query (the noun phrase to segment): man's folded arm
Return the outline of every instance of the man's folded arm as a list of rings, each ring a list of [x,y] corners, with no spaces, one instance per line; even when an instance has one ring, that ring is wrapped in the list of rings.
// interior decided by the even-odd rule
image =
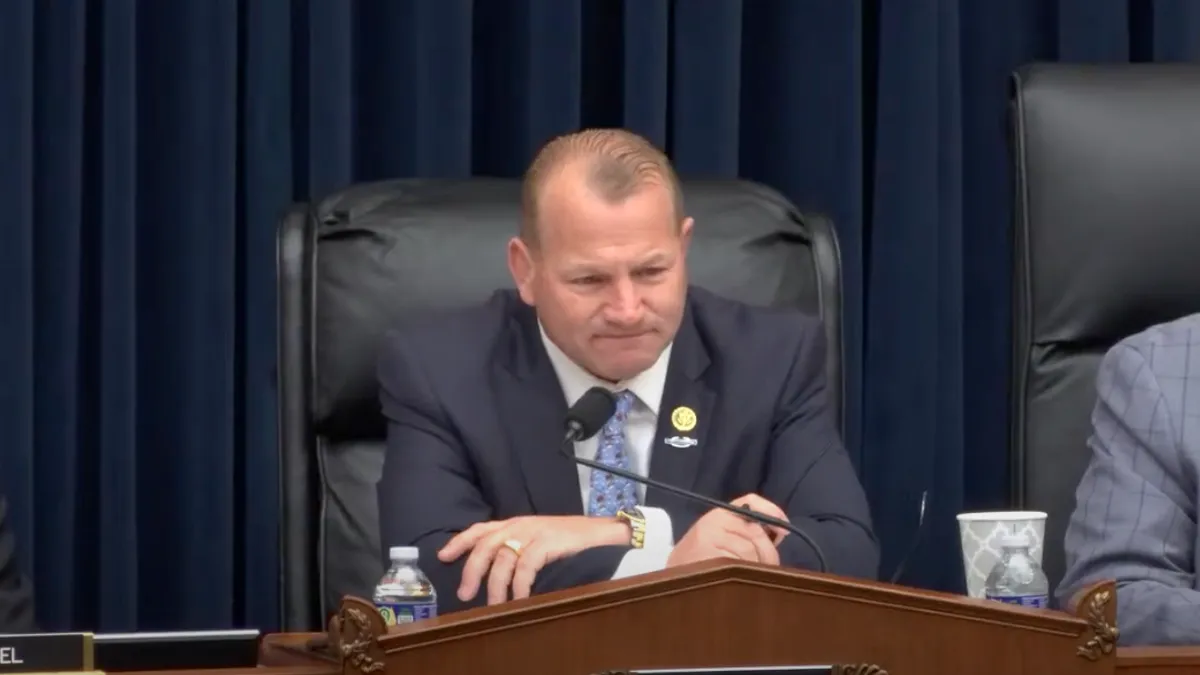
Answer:
[[[440,610],[444,612],[486,604],[486,588],[481,588],[474,599],[464,603],[458,599],[457,592],[467,554],[448,564],[437,560],[437,553],[454,536],[474,524],[497,518],[480,491],[480,480],[461,440],[457,438],[424,371],[406,355],[402,337],[391,332],[383,347],[379,365],[381,408],[388,425],[386,455],[378,493],[382,545],[386,549],[391,546],[410,545],[420,547],[420,564],[437,589]],[[597,547],[547,565],[537,575],[533,589],[536,594],[612,578],[628,547]]]
[[[867,498],[834,422],[825,377],[825,336],[819,324],[814,324],[798,347],[792,369],[780,398],[772,431],[773,438],[762,496],[782,508],[792,524],[815,541],[825,556],[829,573],[875,580],[878,574],[879,544],[873,532]],[[820,566],[816,553],[810,545],[795,535],[788,535],[779,545],[781,565],[815,570]]]
[[[1098,400],[1092,414],[1093,431],[1088,441],[1093,456],[1076,492],[1076,505],[1065,538],[1067,571],[1056,595],[1061,605],[1089,584],[1103,580],[1115,580],[1118,590],[1118,619],[1122,645],[1200,644],[1200,593],[1193,589],[1196,528],[1191,472],[1184,467],[1173,420],[1158,380],[1141,352],[1123,342],[1108,352],[1101,364],[1097,379]]]

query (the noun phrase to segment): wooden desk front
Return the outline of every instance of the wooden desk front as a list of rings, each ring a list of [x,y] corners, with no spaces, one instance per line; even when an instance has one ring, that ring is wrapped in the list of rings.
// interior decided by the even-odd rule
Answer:
[[[168,675],[342,675],[341,668],[314,655],[303,656],[304,646],[322,635],[314,633],[268,635],[264,640],[262,654],[262,665],[256,669],[239,669],[172,672]],[[1194,647],[1126,647],[1117,649],[1116,668],[1118,675],[1200,675],[1200,646]]]
[[[219,669],[135,672],[125,675],[344,675],[341,667],[317,655],[304,655],[302,650],[309,641],[322,636],[314,633],[276,634],[264,637],[260,667],[254,668]],[[1117,649],[1116,668],[1118,675],[1200,675],[1200,647],[1129,647]],[[536,672],[536,664],[532,665],[531,672]]]

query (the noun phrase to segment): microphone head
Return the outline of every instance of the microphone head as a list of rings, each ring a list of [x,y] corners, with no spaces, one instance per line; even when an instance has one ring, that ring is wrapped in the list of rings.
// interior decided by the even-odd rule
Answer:
[[[591,387],[568,411],[566,420],[568,432],[572,434],[576,441],[587,439],[598,433],[607,421],[612,417],[616,410],[616,399],[613,393],[602,387]]]

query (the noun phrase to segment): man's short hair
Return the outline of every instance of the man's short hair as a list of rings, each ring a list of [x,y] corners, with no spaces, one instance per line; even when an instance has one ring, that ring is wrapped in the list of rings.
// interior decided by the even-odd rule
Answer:
[[[646,186],[661,185],[672,191],[676,224],[683,220],[683,197],[678,178],[667,156],[646,139],[628,130],[603,128],[583,130],[554,138],[541,148],[524,175],[522,194],[521,238],[531,247],[538,244],[538,201],[540,190],[550,175],[575,161],[585,162],[588,187],[608,203],[618,204]]]

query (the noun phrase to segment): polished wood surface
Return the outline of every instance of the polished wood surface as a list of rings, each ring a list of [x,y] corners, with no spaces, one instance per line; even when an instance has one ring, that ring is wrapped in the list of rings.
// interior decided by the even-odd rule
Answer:
[[[1112,584],[1099,584],[1078,598],[1073,614],[1022,609],[950,595],[746,564],[715,562],[562,592],[490,608],[476,609],[386,631],[377,612],[365,601],[347,598],[327,634],[275,634],[263,638],[259,668],[172,671],[180,675],[436,675],[443,673],[556,673],[588,675],[618,668],[837,663],[847,666],[843,673],[947,675],[1001,673],[1117,673],[1121,675],[1200,675],[1200,647],[1129,647],[1114,649],[1103,637],[1116,611]]]
[[[577,588],[486,608],[464,611],[386,631],[378,613],[365,601],[348,597],[331,624],[332,647],[344,656],[343,675],[539,672],[584,675],[626,668],[804,664],[840,664],[878,668],[880,673],[1007,675],[1034,673],[1064,675],[1114,672],[1116,663],[1112,629],[1115,595],[1111,582],[1095,586],[1078,615],[1014,607],[987,601],[801,571],[728,561],[710,562]]]
[[[1200,675],[1200,646],[1196,647],[1133,647],[1117,648],[1117,665],[1118,675]]]
[[[310,650],[308,646],[316,642],[327,643],[327,635],[318,633],[272,634],[265,638],[262,659],[263,667],[255,670],[245,669],[186,671],[189,675],[341,675],[342,667],[327,652]],[[1116,669],[1118,675],[1200,675],[1200,646],[1194,647],[1126,647],[1116,649]]]
[[[328,635],[321,633],[267,634],[263,639],[260,651],[260,665],[274,667],[297,666],[323,666],[341,670],[340,660],[330,652]]]

